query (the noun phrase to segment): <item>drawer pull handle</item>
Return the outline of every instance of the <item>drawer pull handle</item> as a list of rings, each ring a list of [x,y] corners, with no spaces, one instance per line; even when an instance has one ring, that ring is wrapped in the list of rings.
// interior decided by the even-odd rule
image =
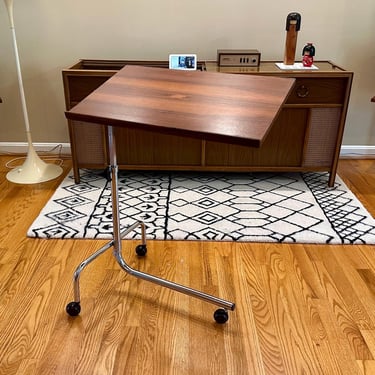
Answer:
[[[297,88],[296,93],[299,98],[304,98],[308,96],[309,94],[309,90],[306,86],[302,85]]]

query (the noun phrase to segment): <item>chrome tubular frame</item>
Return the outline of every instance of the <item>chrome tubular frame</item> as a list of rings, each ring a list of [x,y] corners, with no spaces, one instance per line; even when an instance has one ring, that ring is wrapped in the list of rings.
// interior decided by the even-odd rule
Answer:
[[[75,270],[73,279],[74,283],[74,302],[80,303],[80,290],[79,281],[80,275],[84,268],[111,247],[113,247],[113,254],[121,268],[129,274],[136,277],[176,291],[208,302],[228,310],[234,310],[235,306],[234,303],[170,281],[139,271],[132,268],[127,264],[122,255],[122,238],[140,226],[141,228],[142,245],[146,245],[145,224],[139,220],[125,230],[120,231],[119,199],[118,196],[118,170],[114,135],[112,126],[108,126],[108,140],[110,156],[110,167],[112,204],[113,226],[113,239],[81,263]]]

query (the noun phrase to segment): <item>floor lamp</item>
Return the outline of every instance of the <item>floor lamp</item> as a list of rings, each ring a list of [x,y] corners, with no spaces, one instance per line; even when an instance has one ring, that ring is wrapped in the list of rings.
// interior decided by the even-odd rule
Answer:
[[[25,97],[22,78],[17,44],[13,16],[13,0],[4,0],[7,8],[10,23],[10,27],[12,34],[17,70],[18,80],[23,113],[26,130],[28,145],[28,151],[26,159],[22,166],[17,167],[11,170],[6,176],[9,181],[22,184],[30,184],[48,181],[57,177],[62,174],[62,169],[60,166],[53,164],[48,164],[39,158],[33,146],[31,137],[30,128]]]

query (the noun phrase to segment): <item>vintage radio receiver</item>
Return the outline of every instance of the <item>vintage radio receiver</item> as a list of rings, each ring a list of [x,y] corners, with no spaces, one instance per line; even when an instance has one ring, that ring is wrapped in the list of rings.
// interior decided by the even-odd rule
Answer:
[[[218,65],[223,67],[225,66],[230,67],[254,67],[259,66],[260,62],[261,55],[259,51],[254,49],[218,49],[217,52],[217,57]]]

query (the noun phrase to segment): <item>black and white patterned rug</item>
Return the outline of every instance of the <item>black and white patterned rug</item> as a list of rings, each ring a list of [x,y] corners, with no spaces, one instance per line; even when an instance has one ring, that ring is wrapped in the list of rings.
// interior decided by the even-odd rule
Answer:
[[[137,172],[121,172],[119,174],[119,194],[121,225],[123,230],[137,220],[143,220],[147,227],[147,238],[155,239],[269,242],[350,244],[375,244],[375,221],[337,175],[335,187],[327,188],[328,173],[290,173],[286,174],[262,173],[235,174],[231,173]],[[85,170],[81,172],[81,184],[75,184],[71,172],[65,179],[29,229],[27,233],[29,237],[47,238],[111,238],[112,226],[110,183],[98,172]],[[133,232],[127,238],[140,238],[139,232]]]

